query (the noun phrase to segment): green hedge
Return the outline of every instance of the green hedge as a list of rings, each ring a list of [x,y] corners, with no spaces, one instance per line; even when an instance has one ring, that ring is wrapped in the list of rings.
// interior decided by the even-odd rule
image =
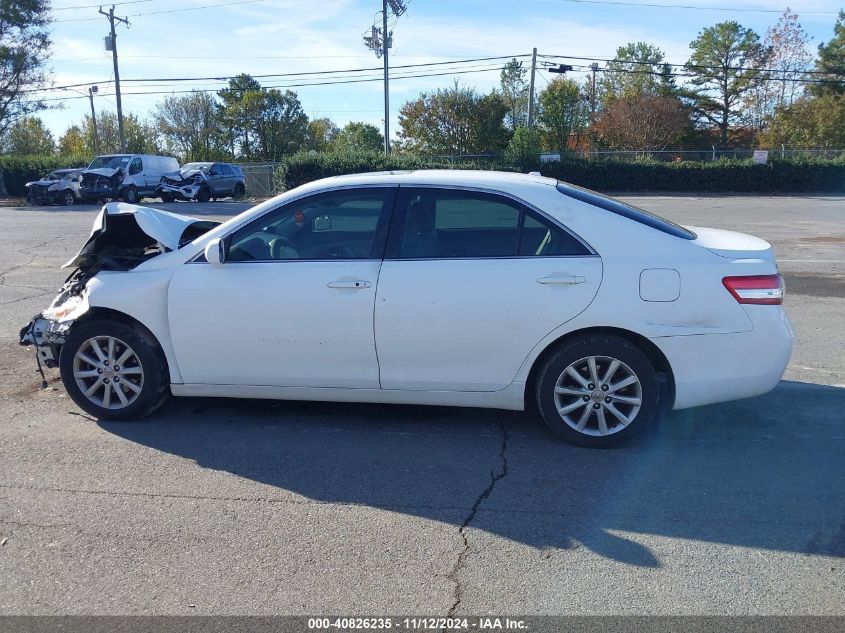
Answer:
[[[623,162],[619,161],[570,161],[546,163],[539,168],[543,174],[592,189],[611,191],[640,191],[758,193],[845,192],[845,160],[804,160],[794,161],[776,160],[764,165],[755,165],[749,160],[718,160],[711,162],[684,161],[671,163],[652,161]]]
[[[649,160],[633,161],[592,161],[572,159],[543,163],[537,167],[542,174],[592,189],[615,192],[659,191],[676,192],[757,193],[845,192],[845,160],[776,160],[764,165],[755,165],[749,160],[719,160],[711,162],[662,162]],[[388,157],[377,153],[349,154],[322,153],[317,155],[299,154],[290,157],[278,172],[276,185],[280,189],[289,189],[320,178],[345,174],[390,170],[447,168],[517,170],[503,163],[479,162],[456,163],[430,160],[423,157],[396,155]]]
[[[90,160],[84,157],[27,156],[0,156],[0,182],[5,187],[0,187],[0,192],[5,188],[6,194],[10,196],[26,196],[25,183],[38,179],[55,169],[83,166],[87,166]]]
[[[375,152],[361,152],[357,153],[321,153],[317,154],[301,153],[289,157],[276,175],[276,185],[278,190],[287,190],[318,179],[334,176],[359,173],[399,170],[439,169],[503,169],[501,165],[491,167],[490,163],[468,162],[455,163],[428,159],[424,157],[405,155],[394,155],[388,156]]]

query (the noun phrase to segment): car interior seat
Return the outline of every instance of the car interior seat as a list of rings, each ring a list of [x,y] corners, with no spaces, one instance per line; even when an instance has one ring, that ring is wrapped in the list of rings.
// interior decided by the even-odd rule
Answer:
[[[421,196],[419,200],[410,203],[407,211],[405,228],[402,242],[401,251],[403,257],[437,257],[439,253],[439,238],[435,227],[436,215],[435,202],[433,198],[426,196]]]

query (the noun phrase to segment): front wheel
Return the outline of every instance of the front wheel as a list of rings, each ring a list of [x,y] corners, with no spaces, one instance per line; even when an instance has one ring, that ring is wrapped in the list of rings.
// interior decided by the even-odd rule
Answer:
[[[136,204],[138,201],[138,194],[137,189],[133,186],[128,186],[123,192],[122,197],[124,202],[132,204]]]
[[[137,419],[146,416],[164,403],[169,394],[169,379],[163,352],[150,334],[120,322],[108,320],[94,320],[75,325],[61,351],[59,365],[63,383],[69,395],[80,408],[98,419]]]
[[[209,201],[211,197],[211,193],[209,187],[204,186],[199,189],[196,196],[196,199],[198,202],[205,203]]]
[[[647,356],[635,345],[624,338],[612,335],[597,334],[580,337],[566,342],[550,356],[541,369],[536,385],[537,404],[545,423],[554,434],[567,441],[582,446],[600,448],[611,446],[642,432],[652,424],[656,415],[659,396],[659,384],[656,373]]]
[[[61,199],[63,206],[73,206],[76,202],[76,198],[72,190],[65,190],[62,194]]]

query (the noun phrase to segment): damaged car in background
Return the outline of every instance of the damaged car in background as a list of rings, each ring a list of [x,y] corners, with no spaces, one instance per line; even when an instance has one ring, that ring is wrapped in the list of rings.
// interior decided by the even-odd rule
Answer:
[[[238,165],[227,163],[198,162],[184,164],[179,170],[164,175],[154,195],[166,203],[176,200],[206,202],[226,197],[241,198],[246,195],[245,177]]]
[[[27,193],[26,198],[28,203],[33,205],[58,204],[69,206],[85,201],[80,191],[81,173],[86,168],[56,169],[39,180],[26,183],[25,187]]]
[[[146,196],[154,195],[163,174],[179,169],[178,161],[171,157],[135,154],[98,155],[81,175],[81,193],[84,198],[92,200],[114,200],[121,199],[127,203],[134,204]]]

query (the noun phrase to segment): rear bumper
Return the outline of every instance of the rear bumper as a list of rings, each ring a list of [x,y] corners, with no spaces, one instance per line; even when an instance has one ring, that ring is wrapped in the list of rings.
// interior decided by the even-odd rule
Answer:
[[[781,379],[791,356],[794,334],[785,312],[780,306],[746,305],[745,309],[754,326],[751,331],[741,333],[664,337],[650,338],[664,354],[673,370],[675,385],[675,410],[761,395],[773,389]]]

